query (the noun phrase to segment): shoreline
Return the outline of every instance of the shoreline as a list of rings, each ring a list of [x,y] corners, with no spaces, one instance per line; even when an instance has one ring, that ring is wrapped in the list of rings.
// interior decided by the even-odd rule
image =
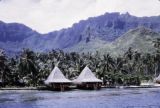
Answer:
[[[0,90],[41,90],[39,88],[35,87],[3,87],[5,88],[0,88]]]
[[[6,90],[50,90],[46,88],[48,87],[44,86],[39,86],[41,87],[4,87],[0,88],[0,91],[3,90],[1,91]],[[135,86],[115,86],[111,87],[103,86],[100,88],[105,88],[112,89],[110,88],[123,89],[137,88],[160,88],[160,84],[158,85],[149,85]],[[69,87],[72,89],[76,89],[77,88],[73,86]]]

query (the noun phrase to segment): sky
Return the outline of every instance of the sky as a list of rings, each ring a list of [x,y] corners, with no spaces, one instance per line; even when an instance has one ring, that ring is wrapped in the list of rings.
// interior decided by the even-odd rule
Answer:
[[[160,15],[160,0],[0,0],[0,20],[9,23],[13,22],[22,23],[41,33],[45,33],[50,32],[55,30],[59,30],[63,28],[71,27],[72,25],[73,24],[79,22],[80,20],[84,20],[88,18],[88,17],[92,17],[102,15],[107,12],[117,12],[124,13],[128,12],[132,15],[139,16],[139,17],[146,16],[155,16]]]

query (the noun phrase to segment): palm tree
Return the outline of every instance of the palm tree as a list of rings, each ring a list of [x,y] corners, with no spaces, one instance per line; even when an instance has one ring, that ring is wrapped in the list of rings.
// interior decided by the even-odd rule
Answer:
[[[0,50],[0,71],[1,75],[0,73],[1,77],[0,75],[1,82],[5,82],[5,72],[6,62],[5,64],[6,60],[6,57],[3,50]]]
[[[158,38],[154,41],[152,42],[154,42],[154,46],[156,49],[155,58],[154,56],[155,66],[155,77],[157,77],[157,73],[160,74],[160,38]]]
[[[3,84],[5,84],[9,85],[11,81],[10,81],[12,77],[11,76],[11,71],[8,63],[8,59],[3,50],[0,50],[0,79]]]
[[[38,78],[37,78],[39,71],[38,65],[35,63],[35,54],[34,52],[29,50],[30,49],[24,49],[21,55],[21,57],[19,63],[19,71],[21,72],[21,76],[22,78],[27,77],[30,79],[30,83],[34,86],[36,86]]]

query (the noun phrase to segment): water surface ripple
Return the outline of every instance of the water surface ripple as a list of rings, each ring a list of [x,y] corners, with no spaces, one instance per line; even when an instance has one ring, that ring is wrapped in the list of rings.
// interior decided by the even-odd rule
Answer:
[[[139,89],[102,89],[98,91],[80,90],[75,90],[63,92],[47,91],[26,90],[25,90],[13,91],[15,90],[10,91],[4,90],[6,91],[0,91],[0,108],[160,108],[160,88],[143,88]]]

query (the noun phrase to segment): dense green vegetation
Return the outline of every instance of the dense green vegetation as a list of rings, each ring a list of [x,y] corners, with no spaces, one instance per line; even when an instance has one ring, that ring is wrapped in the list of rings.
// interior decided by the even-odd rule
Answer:
[[[139,85],[141,80],[150,80],[157,76],[159,74],[160,70],[160,39],[157,39],[154,43],[155,48],[157,48],[157,52],[153,54],[142,54],[129,48],[127,52],[122,56],[117,57],[113,57],[109,54],[104,55],[100,55],[99,52],[98,52],[94,54],[90,53],[84,54],[85,53],[79,54],[75,52],[69,53],[64,53],[63,51],[59,50],[53,50],[47,53],[36,53],[28,49],[24,49],[19,56],[18,56],[11,58],[7,57],[3,51],[0,52],[0,79],[1,85],[6,86],[38,86],[43,85],[44,80],[45,80],[51,71],[54,67],[56,65],[60,68],[66,77],[70,79],[73,79],[79,75],[83,68],[87,65],[88,65],[91,70],[95,73],[97,77],[103,80],[104,84],[111,85],[109,86],[118,85]]]

